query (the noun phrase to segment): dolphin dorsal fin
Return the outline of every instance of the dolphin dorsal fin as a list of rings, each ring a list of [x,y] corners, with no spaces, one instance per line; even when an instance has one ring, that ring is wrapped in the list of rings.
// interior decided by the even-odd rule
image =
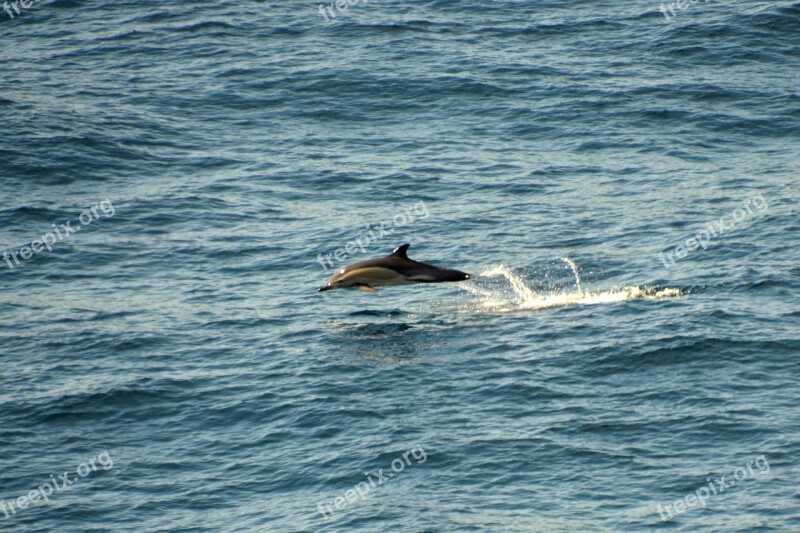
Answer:
[[[404,259],[409,259],[407,256],[407,251],[411,244],[405,243],[395,248],[391,254],[391,256],[398,257]]]

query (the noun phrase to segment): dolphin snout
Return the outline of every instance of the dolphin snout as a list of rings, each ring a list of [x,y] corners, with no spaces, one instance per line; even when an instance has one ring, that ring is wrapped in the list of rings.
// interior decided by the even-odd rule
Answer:
[[[319,292],[322,292],[330,290],[332,287],[329,285],[325,285],[325,286],[320,287],[316,290]]]

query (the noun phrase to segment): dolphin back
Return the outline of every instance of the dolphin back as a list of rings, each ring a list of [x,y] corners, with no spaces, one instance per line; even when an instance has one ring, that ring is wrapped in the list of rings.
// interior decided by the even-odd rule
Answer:
[[[361,276],[374,277],[373,273],[381,273],[380,277],[387,278],[381,285],[419,283],[459,282],[471,279],[470,274],[453,269],[444,268],[412,260],[406,255],[410,244],[404,244],[394,249],[392,253],[386,256],[367,260],[348,265],[337,272],[327,285],[333,283],[334,279],[346,276]],[[386,283],[393,276],[388,272],[394,272],[396,279],[391,283]]]

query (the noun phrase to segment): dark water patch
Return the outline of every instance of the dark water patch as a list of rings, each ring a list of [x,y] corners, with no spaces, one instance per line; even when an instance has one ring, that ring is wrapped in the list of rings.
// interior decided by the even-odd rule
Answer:
[[[192,33],[197,32],[208,32],[213,35],[222,34],[226,32],[218,30],[234,30],[238,27],[223,21],[215,21],[207,21],[197,22],[182,26],[171,28],[171,31]]]
[[[158,413],[163,402],[173,404],[181,398],[187,398],[195,385],[191,380],[158,379],[141,380],[138,385],[112,388],[102,392],[69,394],[54,399],[45,404],[26,402],[27,401],[9,404],[9,415],[16,412],[25,413],[35,424],[64,424],[129,416],[154,415]]]
[[[355,324],[351,323],[340,326],[340,334],[350,338],[361,338],[365,339],[374,338],[383,338],[412,330],[416,327],[411,324],[402,323],[396,324]]]
[[[486,193],[513,196],[531,194],[542,193],[548,190],[551,186],[546,184],[538,183],[521,183],[511,182],[509,183],[487,183],[481,184],[476,187],[476,191],[485,191]]]
[[[395,318],[409,315],[409,313],[400,309],[387,309],[373,310],[365,309],[363,310],[355,311],[348,314],[347,316],[352,317],[366,316],[369,317],[390,317]]]
[[[640,349],[631,354],[616,353],[613,349],[599,352],[610,351],[609,355],[602,356],[593,361],[592,368],[600,375],[645,371],[662,367],[677,367],[696,364],[706,367],[716,362],[748,360],[748,354],[754,350],[758,352],[764,350],[770,353],[788,353],[791,349],[789,343],[780,341],[755,341],[713,338],[704,338],[696,339],[677,337],[658,341],[662,346],[650,349]]]
[[[446,35],[459,32],[457,31],[465,26],[456,22],[438,22],[427,20],[412,20],[414,19],[396,23],[378,23],[380,22],[366,23],[361,22],[349,24],[347,28],[347,33],[357,35],[380,35],[391,37],[408,33],[413,34],[417,33],[424,34],[442,34]]]
[[[765,30],[769,35],[782,34],[794,37],[800,30],[800,3],[790,3],[772,6],[757,13],[752,15],[739,15],[738,22],[743,26]]]
[[[171,12],[166,10],[157,10],[153,11],[149,11],[143,14],[135,16],[123,22],[127,24],[150,23],[155,23],[179,20],[185,17],[185,14],[178,11]]]
[[[257,317],[252,317],[247,319],[225,320],[214,320],[203,323],[202,326],[210,328],[235,329],[247,329],[274,324],[274,321]]]
[[[48,7],[59,9],[74,9],[85,6],[83,1],[79,0],[60,0],[57,2],[52,2],[48,4]]]

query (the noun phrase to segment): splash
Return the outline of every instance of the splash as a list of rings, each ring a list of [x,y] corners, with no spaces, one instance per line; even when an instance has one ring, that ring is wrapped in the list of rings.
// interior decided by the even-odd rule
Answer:
[[[576,281],[576,285],[578,293],[582,293],[581,286],[581,282],[577,266],[570,258],[565,257],[561,259],[566,262],[571,269],[575,277]]]
[[[613,303],[636,299],[655,300],[682,296],[683,292],[676,288],[666,288],[629,286],[598,291],[584,291],[581,286],[581,281],[577,265],[569,257],[562,258],[572,271],[575,277],[576,292],[554,290],[546,293],[537,292],[526,285],[523,278],[502,265],[487,270],[481,273],[479,278],[503,278],[508,284],[513,294],[502,290],[488,290],[470,283],[462,285],[464,289],[477,297],[477,305],[479,309],[497,312],[505,312],[525,310],[535,310],[576,305],[589,305]]]

